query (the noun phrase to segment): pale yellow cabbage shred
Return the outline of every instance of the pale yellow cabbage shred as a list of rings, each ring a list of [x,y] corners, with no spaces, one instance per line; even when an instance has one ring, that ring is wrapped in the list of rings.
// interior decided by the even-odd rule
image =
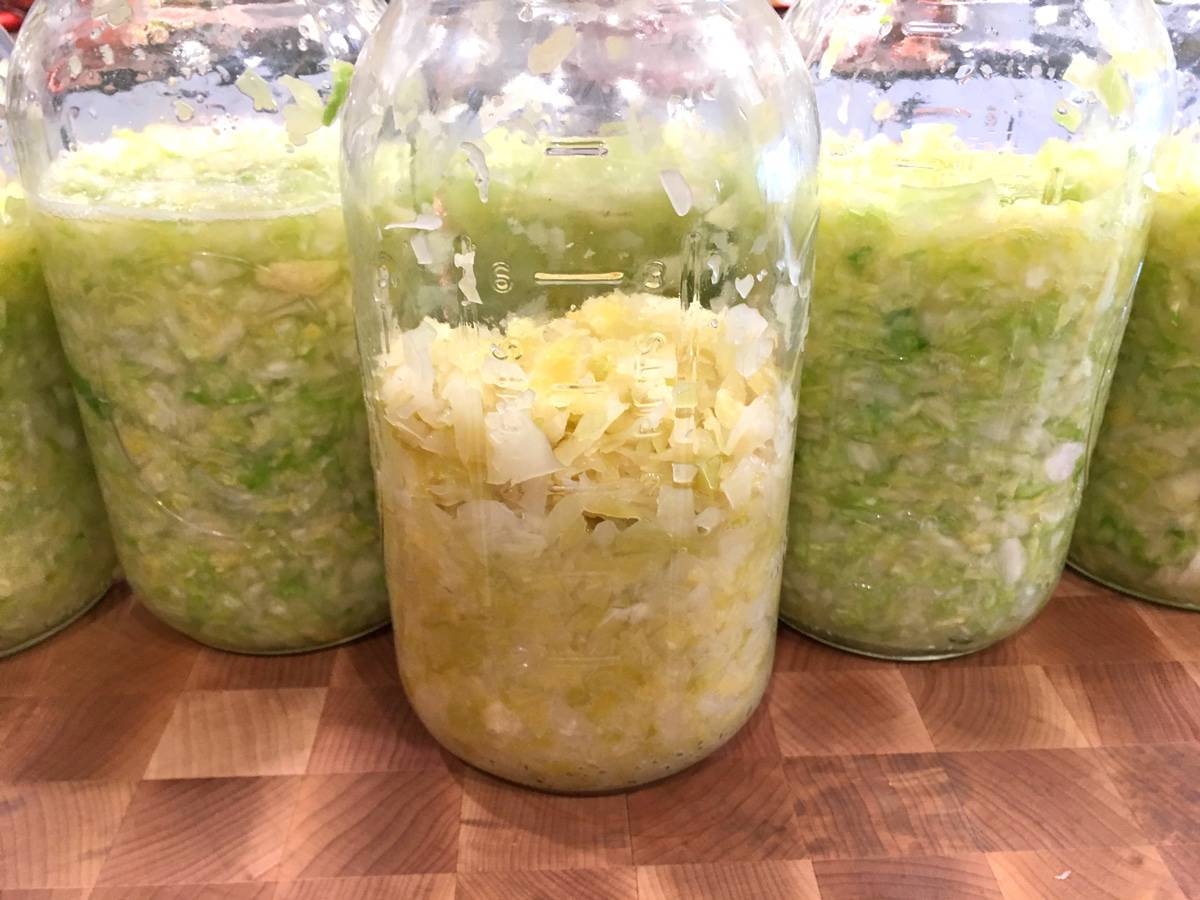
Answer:
[[[643,782],[680,769],[710,752],[743,725],[761,697],[771,666],[795,410],[793,376],[775,365],[780,335],[749,305],[716,312],[663,296],[611,294],[591,298],[565,316],[533,318],[510,316],[500,328],[426,320],[413,330],[394,330],[380,362],[373,400],[377,415],[377,458],[387,557],[401,671],[415,709],[439,741],[469,761],[510,779],[558,790],[606,790]]]

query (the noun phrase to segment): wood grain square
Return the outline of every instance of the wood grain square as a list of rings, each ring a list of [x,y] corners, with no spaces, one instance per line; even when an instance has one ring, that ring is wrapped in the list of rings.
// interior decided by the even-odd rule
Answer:
[[[216,690],[310,688],[326,687],[330,682],[338,650],[334,649],[284,656],[255,656],[224,652],[208,648],[201,648],[190,675],[187,687],[194,690]]]
[[[543,794],[503,782],[471,770],[465,774],[458,851],[458,871],[511,871],[553,869],[589,869],[633,864],[625,796],[566,797]]]
[[[126,783],[52,783],[0,786],[0,888],[59,888],[90,887],[96,880],[134,793],[134,785]]]
[[[1129,810],[1104,772],[1102,761],[1090,750],[1061,749],[1057,750],[993,751],[942,754],[941,758],[982,848],[994,851],[1074,847],[1078,848],[1138,845],[1146,843]]]
[[[41,699],[22,721],[0,743],[0,779],[16,781],[121,780],[135,781],[141,778],[170,716],[175,697],[166,694],[98,695],[92,696],[67,696]]]
[[[801,855],[813,858],[855,858],[950,855],[977,850],[979,845],[959,803],[948,776],[934,754],[844,757],[805,757],[788,760],[785,767],[795,799],[795,814],[799,826]]]
[[[137,886],[97,887],[87,900],[276,900],[276,885],[272,883],[245,882],[233,884],[196,884]]]
[[[781,759],[781,751],[769,710],[769,704],[764,700],[744,726],[724,745],[713,754],[714,758],[734,757],[742,759],[777,760]]]
[[[458,876],[458,889],[455,900],[639,900],[635,873],[632,868],[595,870],[551,870],[505,873],[463,873]]]
[[[811,862],[805,860],[752,863],[733,863],[718,865],[695,865],[642,867],[637,870],[638,900],[747,900],[821,900]]]
[[[447,773],[431,770],[415,770],[402,772],[306,776],[287,845],[281,880],[333,877],[451,872],[455,869],[462,789]]]
[[[338,648],[331,680],[331,686],[342,687],[369,685],[398,686],[400,682],[392,630],[388,628]]]
[[[187,691],[180,696],[146,771],[148,779],[206,778],[239,776],[300,774],[306,769],[324,702],[325,689],[303,689],[218,691]]]
[[[451,758],[428,733],[410,706],[402,688],[397,685],[329,689],[308,768],[311,773],[348,773],[452,767]]]
[[[269,880],[280,859],[290,817],[296,801],[299,779],[264,777],[141,782],[100,877],[101,885],[201,884]]]
[[[792,798],[780,762],[727,759],[711,759],[681,774],[627,795],[635,863],[642,865],[703,862],[739,862],[798,858],[801,839],[792,809]]]
[[[933,750],[933,744],[899,670],[862,670],[838,672],[781,672],[776,675],[768,691],[767,699],[781,750],[785,756],[920,752]]]
[[[774,661],[774,671],[842,671],[852,669],[896,669],[896,663],[858,655],[838,650],[804,635],[786,626],[780,622]]]
[[[1157,848],[1158,855],[1164,860],[1176,883],[1189,900],[1200,900],[1200,842],[1190,844],[1182,844],[1162,846]]]
[[[939,750],[972,750],[1027,749],[1087,746],[1087,741],[1072,719],[1051,682],[1040,667],[951,668],[922,667],[905,669],[903,675],[935,747]]]
[[[1200,615],[1196,611],[1164,606],[1152,603],[1135,601],[1131,599],[1130,603],[1156,636],[1168,647],[1173,658],[1182,661],[1200,662]]]
[[[145,692],[174,693],[184,688],[199,651],[199,645],[155,619],[141,604],[133,602],[127,594],[118,593],[105,601],[82,620],[48,643],[49,660],[33,693],[41,695],[71,694],[78,696],[92,696],[105,693]]]
[[[1144,834],[1154,843],[1161,844],[1200,842],[1200,744],[1179,744],[1168,746],[1135,746],[1109,749],[1103,752],[1106,768],[1119,793],[1123,797]]]
[[[8,740],[10,735],[24,726],[33,716],[38,704],[37,700],[27,697],[8,697],[0,696],[0,782],[13,780],[14,768],[9,761]]]
[[[1094,595],[1080,596],[1060,595],[1054,598],[1034,621],[1010,640],[1017,662],[1034,665],[1069,665],[1102,662],[1165,661],[1170,659],[1170,652],[1146,624],[1137,611],[1134,604],[1114,593],[1102,591]]]
[[[26,650],[0,659],[0,698],[30,696],[37,693],[44,681],[44,673],[50,661],[50,647],[55,638],[50,638],[45,642]]]
[[[1024,900],[1028,898],[1049,897],[1064,900],[1186,900],[1164,862],[1151,847],[1031,851],[991,854],[988,859],[1005,900]]]
[[[356,877],[352,878],[316,879],[280,884],[273,900],[455,900],[455,876],[448,874],[418,874],[413,875]]]
[[[1200,740],[1200,686],[1181,663],[1148,663],[1054,667],[1047,667],[1047,674],[1076,722],[1094,746]]]
[[[1067,567],[1063,570],[1053,595],[1058,598],[1089,599],[1099,599],[1104,600],[1113,596],[1111,592],[1103,586],[1071,568]]]
[[[985,856],[979,855],[961,857],[921,858],[858,860],[821,860],[813,864],[822,900],[1003,900]]]

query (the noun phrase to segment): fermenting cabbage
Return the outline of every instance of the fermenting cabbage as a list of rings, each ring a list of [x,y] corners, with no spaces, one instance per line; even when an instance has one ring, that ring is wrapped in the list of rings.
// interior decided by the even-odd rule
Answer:
[[[205,643],[232,650],[268,653],[311,648],[346,640],[383,624],[388,611],[354,334],[346,244],[336,181],[336,134],[325,128],[294,148],[282,127],[263,123],[227,132],[156,125],[138,133],[124,131],[55,160],[40,189],[36,212],[51,293],[125,572],[146,605],[171,625]]]
[[[1158,195],[1144,264],[1112,386],[1111,396],[1092,461],[1071,551],[1071,562],[1086,573],[1121,590],[1176,605],[1200,608],[1200,168],[1196,166],[1197,132],[1192,129],[1173,138],[1164,149],[1157,164]]]
[[[0,657],[20,649],[56,631],[90,607],[112,583],[117,562],[55,327],[22,198],[13,184],[0,188]]]
[[[1043,605],[1059,576],[1079,501],[1088,450],[1108,386],[1144,238],[1146,203],[1125,196],[1123,161],[1051,140],[1035,157],[967,149],[945,126],[917,126],[900,141],[831,139],[823,159],[813,315],[799,404],[797,459],[781,610],[785,621],[822,640],[866,653],[915,658],[962,654],[993,643],[1026,623]]]
[[[378,478],[400,667],[412,705],[437,739],[465,760],[509,779],[555,790],[610,790],[667,775],[700,759],[736,732],[757,706],[771,668],[794,425],[793,376],[775,364],[780,336],[762,315],[745,304],[714,311],[658,295],[614,293],[592,297],[564,314],[508,315],[499,327],[443,324],[428,317],[412,329],[392,328],[370,395],[378,420]]]

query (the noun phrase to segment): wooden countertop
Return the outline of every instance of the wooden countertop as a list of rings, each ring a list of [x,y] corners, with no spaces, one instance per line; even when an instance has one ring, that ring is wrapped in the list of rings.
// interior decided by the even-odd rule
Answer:
[[[884,898],[1200,898],[1200,617],[1120,598],[1068,573],[1047,611],[1031,628],[997,648],[956,662],[899,666],[836,653],[785,631],[768,700],[734,743],[692,771],[627,795],[581,799],[546,796],[509,786],[464,767],[439,750],[415,720],[398,687],[387,633],[335,650],[292,658],[247,658],[206,650],[161,626],[118,589],[81,623],[32,651],[0,663],[0,900],[451,900],[734,898],[738,900]]]

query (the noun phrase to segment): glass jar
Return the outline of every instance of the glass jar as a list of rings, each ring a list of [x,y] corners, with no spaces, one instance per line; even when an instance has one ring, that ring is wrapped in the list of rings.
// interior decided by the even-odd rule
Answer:
[[[466,761],[508,779],[551,790],[599,792],[664,777],[707,755],[739,729],[759,702],[771,668],[794,433],[794,404],[807,305],[817,140],[814,106],[799,58],[768,5],[749,0],[537,1],[518,8],[492,0],[435,0],[390,7],[355,76],[345,130],[343,179],[356,275],[356,300],[399,664],[412,706],[437,739]]]
[[[855,652],[892,658],[925,659],[962,655],[996,642],[1033,619],[1059,578],[1082,489],[1084,473],[1144,245],[1150,196],[1144,180],[1173,110],[1172,58],[1166,36],[1150,0],[1082,0],[1078,2],[927,3],[922,0],[818,2],[794,9],[788,21],[811,65],[824,131],[813,321],[798,417],[797,461],[781,611],[786,622],[818,639]]]
[[[1155,179],[1158,190],[1146,256],[1112,384],[1110,398],[1089,471],[1088,481],[1072,543],[1070,561],[1074,567],[1107,585],[1148,600],[1200,610],[1200,229],[1200,2],[1172,2],[1160,7],[1177,56],[1179,105],[1175,131],[1157,158]]]
[[[56,632],[87,611],[107,590],[115,578],[115,553],[72,391],[68,365],[63,356],[46,293],[25,198],[17,180],[5,123],[0,117],[0,657],[16,652]],[[0,81],[6,79],[12,41],[0,31]]]
[[[16,50],[11,98],[22,176],[31,201],[51,295],[124,569],[142,602],[164,621],[205,644],[236,651],[277,654],[343,642],[386,622],[386,592],[354,335],[348,256],[337,179],[338,117],[354,56],[367,28],[353,7],[305,0],[197,4],[188,0],[45,0],[26,20]]]

